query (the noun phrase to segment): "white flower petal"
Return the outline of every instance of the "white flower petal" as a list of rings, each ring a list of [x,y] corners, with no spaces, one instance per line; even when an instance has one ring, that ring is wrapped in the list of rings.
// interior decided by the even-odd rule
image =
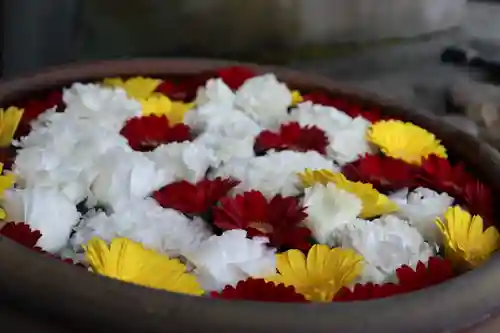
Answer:
[[[197,92],[197,96],[195,100],[196,105],[200,106],[208,103],[212,103],[225,104],[231,106],[233,105],[235,99],[235,95],[231,89],[225,84],[223,80],[218,78],[208,80],[204,87],[200,87]]]
[[[344,225],[353,222],[361,212],[362,208],[362,203],[360,199],[353,194],[337,188],[332,182],[326,185],[318,184],[305,190],[305,196],[304,203],[308,217],[304,224],[311,230],[313,235],[318,242],[328,244],[331,246],[335,245],[332,237],[335,231]]]
[[[28,224],[34,230],[39,230],[42,236],[36,245],[48,252],[55,253],[62,249],[67,243],[73,227],[78,223],[80,215],[77,210],[75,205],[63,194],[56,189],[48,188],[35,188],[31,189],[16,189],[6,190],[3,205],[9,220]]]
[[[235,285],[238,281],[246,279],[250,277],[259,278],[263,278],[272,275],[276,270],[275,250],[267,246],[268,239],[258,237],[251,239],[247,239],[245,230],[232,230],[224,232],[221,236],[212,236],[202,243],[198,250],[186,256],[196,267],[197,274],[204,289],[208,291],[221,290],[227,285]]]

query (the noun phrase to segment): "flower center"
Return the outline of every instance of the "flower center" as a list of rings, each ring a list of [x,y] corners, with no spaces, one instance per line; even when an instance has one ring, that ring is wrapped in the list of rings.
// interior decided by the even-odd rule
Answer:
[[[269,224],[264,222],[256,221],[258,222],[253,222],[249,224],[249,227],[255,229],[264,234],[270,234],[273,232],[273,228],[272,225]]]

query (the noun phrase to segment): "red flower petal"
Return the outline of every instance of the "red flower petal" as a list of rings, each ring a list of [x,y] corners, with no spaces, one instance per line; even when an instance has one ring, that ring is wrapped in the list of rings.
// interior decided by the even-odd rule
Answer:
[[[267,282],[262,279],[248,279],[237,283],[236,287],[230,286],[226,286],[220,293],[212,292],[211,296],[215,298],[238,300],[246,300],[270,302],[307,302],[304,296],[296,292],[293,286],[286,287],[284,284],[280,284],[276,285],[272,282]]]
[[[281,125],[279,132],[275,133],[270,131],[262,131],[256,139],[256,149],[259,151],[264,151],[272,149],[279,150],[289,149],[302,152],[314,150],[321,154],[325,155],[327,146],[329,145],[328,139],[324,131],[315,126],[301,127],[297,122],[293,122]]]
[[[30,123],[47,110],[59,105],[63,102],[62,97],[62,92],[58,90],[59,91],[53,91],[48,94],[44,98],[40,99],[33,99],[21,104],[19,107],[24,108],[23,116],[19,124],[15,137],[21,137],[27,135],[31,129]]]
[[[303,207],[299,206],[296,198],[292,197],[283,197],[279,194],[268,201],[261,192],[255,191],[250,191],[237,196],[233,198],[227,197],[221,199],[220,206],[214,208],[214,224],[218,227],[224,230],[241,229],[247,230],[249,237],[260,236],[269,237],[271,246],[279,247],[284,246],[288,248],[294,248],[307,251],[310,247],[309,238],[311,234],[309,229],[301,226],[301,222],[307,217]]]
[[[217,178],[213,180],[204,179],[196,184],[190,183],[186,181],[181,181],[167,185],[152,195],[155,199],[162,207],[175,209],[185,214],[196,215],[200,215],[207,212],[214,205],[233,188],[239,184],[238,180]]]
[[[231,66],[233,67],[223,68],[216,71],[217,76],[221,78],[232,90],[236,90],[242,86],[245,81],[256,76],[256,73],[252,70],[248,68],[240,66]]]
[[[26,247],[31,249],[35,249],[38,241],[42,235],[39,230],[32,230],[26,223],[21,223],[9,222],[3,226],[0,230],[0,235],[4,236]]]
[[[421,262],[418,263],[415,270],[405,265],[395,271],[400,284],[406,292],[418,290],[441,283],[453,277],[454,275],[451,264],[449,261],[439,257],[433,257],[429,259],[427,266]]]
[[[398,285],[390,283],[380,285],[371,283],[365,284],[356,284],[352,290],[344,286],[334,297],[333,301],[341,302],[358,301],[368,300],[375,299],[383,298],[395,295],[401,293],[402,291],[401,287]]]
[[[477,180],[470,180],[462,189],[462,194],[461,198],[464,202],[470,213],[473,214],[479,215],[487,222],[492,222],[489,220],[492,220],[494,215],[494,209],[493,198],[492,194],[491,189],[484,184]]]
[[[165,144],[175,142],[181,142],[191,140],[190,128],[184,124],[178,124],[171,126],[167,117],[163,116],[157,116],[153,115],[151,116],[139,117],[130,119],[121,130],[120,134],[127,139],[131,148],[137,151],[150,151],[161,144]]]
[[[411,187],[416,185],[416,176],[418,172],[418,168],[401,160],[379,155],[367,155],[343,167],[342,172],[349,180],[373,184],[374,187],[381,191],[388,191],[397,190],[406,187]]]

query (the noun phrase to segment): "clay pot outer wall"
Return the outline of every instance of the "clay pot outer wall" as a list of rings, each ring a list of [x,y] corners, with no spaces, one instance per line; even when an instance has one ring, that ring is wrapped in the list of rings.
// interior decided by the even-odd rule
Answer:
[[[495,255],[482,267],[443,284],[414,293],[368,302],[318,304],[289,304],[227,301],[187,296],[149,289],[104,278],[39,255],[0,237],[0,303],[7,303],[10,309],[18,309],[17,323],[28,322],[42,317],[54,319],[50,325],[73,333],[77,327],[93,332],[124,332],[159,333],[175,331],[186,332],[249,333],[279,332],[298,333],[310,332],[321,333],[430,333],[461,332],[499,314],[500,298],[500,255]],[[439,121],[431,115],[407,108],[373,95],[341,86],[328,79],[282,69],[249,65],[260,73],[272,72],[292,87],[307,91],[320,89],[364,101],[368,105],[377,105],[387,113],[413,122],[430,130],[440,138],[452,154],[458,156],[490,185],[496,193],[500,193],[500,158],[491,147]],[[115,61],[62,67],[8,82],[0,82],[0,106],[5,106],[21,98],[25,98],[42,89],[58,87],[77,81],[88,81],[110,76],[149,75],[159,77],[185,76],[226,66],[231,63],[205,60],[150,60]],[[17,324],[4,320],[3,327]]]

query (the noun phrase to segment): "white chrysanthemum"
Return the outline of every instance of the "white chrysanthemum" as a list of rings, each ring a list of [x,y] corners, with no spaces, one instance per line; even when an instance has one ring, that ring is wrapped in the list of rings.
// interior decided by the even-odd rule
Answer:
[[[302,126],[316,126],[325,132],[328,136],[332,136],[336,133],[350,124],[353,119],[345,113],[340,111],[335,108],[316,104],[309,101],[297,105],[297,107],[291,110],[288,121],[293,122],[297,122]]]
[[[88,195],[90,185],[96,173],[94,166],[101,156],[111,149],[119,147],[122,149],[131,151],[125,138],[114,132],[99,126],[95,126],[91,120],[77,120],[65,117],[48,124],[48,127],[38,127],[20,142],[18,153],[15,160],[14,171],[18,178],[18,182],[25,187],[44,186],[57,188],[71,199],[74,203],[78,203]]]
[[[160,188],[168,182],[168,174],[142,153],[133,151],[131,152],[118,148],[109,151],[98,160],[95,168],[96,176],[91,188],[92,195],[91,202],[94,200],[99,203],[112,207],[116,207],[122,202],[126,202],[134,200],[143,199],[154,191]]]
[[[47,188],[35,188],[33,189],[13,189],[5,191],[5,196],[3,200],[3,206],[7,214],[9,220],[28,224],[34,230],[39,230],[42,236],[36,245],[48,252],[55,253],[62,249],[67,243],[73,227],[77,224],[80,216],[75,206],[66,196],[55,189]]]
[[[203,179],[205,176],[209,167],[218,164],[217,158],[213,150],[207,148],[204,144],[200,144],[196,142],[186,142],[179,143],[172,143],[158,146],[154,151],[145,153],[145,156],[155,163],[156,167],[163,171],[166,175],[167,183],[182,180],[186,180],[195,183]]]
[[[67,115],[81,119],[90,119],[100,126],[119,131],[127,120],[133,117],[141,115],[141,105],[133,99],[129,98],[124,90],[120,88],[110,88],[95,84],[87,84],[75,83],[69,89],[65,89],[63,93],[63,100],[67,106],[65,112]]]
[[[343,165],[355,161],[366,154],[371,154],[375,152],[375,150],[366,139],[368,129],[371,125],[370,122],[362,117],[357,117],[347,125],[332,135],[330,133],[330,144],[327,148],[327,155],[340,165]]]
[[[344,225],[336,234],[336,238],[343,247],[348,248],[352,248],[362,255],[370,269],[365,269],[364,273],[369,273],[370,276],[363,275],[360,279],[364,282],[370,282],[379,283],[393,279],[396,270],[403,265],[407,265],[411,267],[415,268],[419,261],[426,263],[430,257],[434,255],[436,249],[427,244],[418,231],[412,227],[405,221],[391,215],[389,215],[373,221],[357,220],[353,223]],[[378,270],[377,274],[374,273]]]
[[[399,206],[398,216],[408,220],[410,224],[420,232],[426,241],[441,244],[441,233],[435,223],[436,218],[440,217],[443,221],[443,216],[446,211],[454,202],[454,198],[443,192],[441,194],[429,189],[420,187],[409,193],[408,189],[401,190],[391,195],[389,198]]]
[[[217,133],[209,132],[205,132],[195,139],[194,143],[205,146],[210,151],[212,151],[214,159],[210,161],[212,167],[219,167],[222,163],[226,163],[234,159],[247,159],[255,157],[254,147],[255,143],[255,137],[251,136],[240,138],[222,135]]]
[[[292,102],[292,93],[285,84],[279,82],[274,74],[267,74],[249,79],[236,91],[235,106],[243,111],[250,117],[263,127],[272,129],[278,127],[280,123],[286,120],[288,115],[287,110]]]
[[[336,231],[342,226],[353,222],[361,212],[362,208],[362,203],[360,199],[353,194],[337,188],[334,183],[330,183],[325,186],[321,184],[317,184],[314,186],[305,190],[304,207],[305,205],[308,216],[304,224],[311,230],[314,237],[318,242],[328,244],[333,247],[335,241],[332,237]]]
[[[186,256],[196,267],[196,273],[203,288],[208,291],[220,290],[227,285],[235,285],[238,281],[246,279],[250,277],[259,278],[263,278],[274,274],[276,270],[275,250],[267,247],[268,239],[264,237],[255,237],[252,239],[247,239],[245,230],[232,230],[224,232],[221,236],[212,236],[202,243],[198,250]]]
[[[212,103],[223,104],[232,106],[235,99],[235,95],[231,89],[226,85],[222,79],[218,78],[214,78],[207,81],[204,87],[199,87],[197,93],[195,104],[199,106],[204,105],[208,103]]]
[[[300,179],[297,174],[307,169],[327,169],[336,172],[339,170],[334,163],[315,151],[299,152],[285,150],[279,152],[271,151],[266,155],[244,160],[233,160],[219,168],[211,175],[214,177],[229,177],[240,180],[242,182],[235,188],[235,192],[243,192],[249,190],[257,190],[262,192],[266,197],[270,198],[278,194],[286,196],[295,196],[301,193]]]
[[[241,111],[235,109],[229,105],[218,103],[209,103],[194,109],[188,112],[185,117],[185,123],[197,132],[201,133],[205,131],[210,133],[214,133],[228,137],[241,138],[251,136],[257,136],[263,129],[253,120]]]
[[[143,244],[147,247],[174,256],[189,253],[197,250],[203,240],[207,239],[212,234],[205,222],[198,218],[191,220],[176,210],[170,209],[165,209],[158,205],[154,199],[148,198],[147,199],[121,203],[113,214],[107,215],[103,212],[87,216],[77,228],[71,240],[71,244],[77,251],[91,239],[97,237],[110,242],[115,237],[124,237]]]

